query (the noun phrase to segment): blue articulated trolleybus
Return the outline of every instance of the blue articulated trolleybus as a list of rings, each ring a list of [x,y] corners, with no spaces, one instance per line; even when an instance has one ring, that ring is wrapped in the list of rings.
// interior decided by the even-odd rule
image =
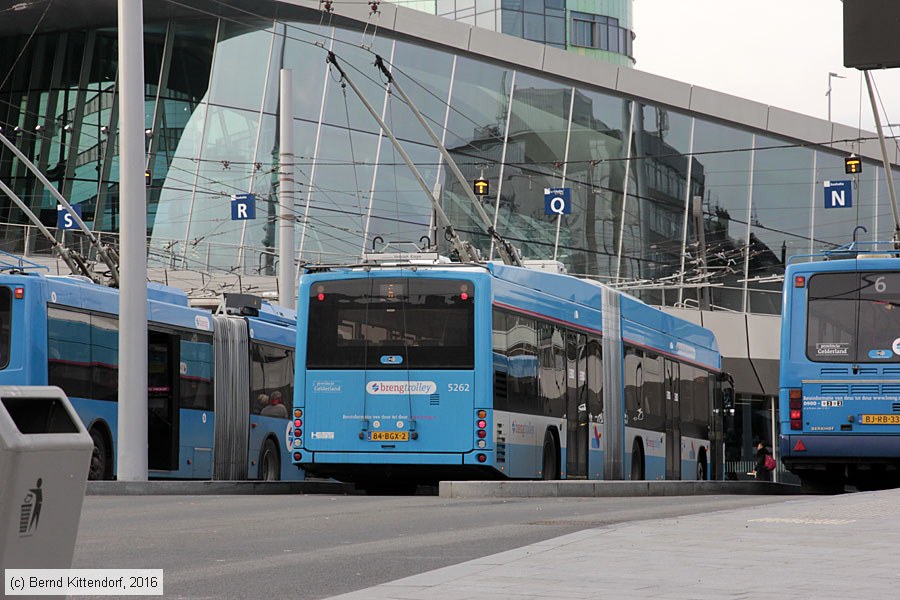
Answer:
[[[415,263],[310,268],[300,279],[298,310],[305,317],[298,322],[293,462],[315,475],[353,482],[368,490],[399,489],[450,479],[672,479],[719,478],[722,472],[720,391],[721,363],[713,333],[607,287],[566,275],[513,266],[419,261]]]
[[[842,492],[846,483],[863,490],[900,486],[900,250],[876,250],[889,244],[855,242],[849,246],[812,256],[796,256],[787,268],[785,278],[780,367],[780,453],[786,468],[798,476],[806,491],[826,493]]]
[[[291,463],[289,451],[294,437],[288,409],[293,392],[295,314],[261,303],[243,310],[244,315],[218,315],[190,306],[186,295],[172,287],[148,284],[148,468],[151,477],[201,479],[260,479],[302,478],[304,474]],[[7,266],[0,275],[0,385],[56,385],[64,390],[95,442],[89,475],[90,479],[113,479],[117,444],[130,442],[117,437],[118,355],[118,291],[77,276],[52,277]],[[264,410],[255,399],[261,395],[270,398],[278,392],[286,399],[283,407]]]

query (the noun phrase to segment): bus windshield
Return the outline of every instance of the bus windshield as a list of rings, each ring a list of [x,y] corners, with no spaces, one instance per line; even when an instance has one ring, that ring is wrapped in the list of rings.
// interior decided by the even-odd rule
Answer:
[[[813,276],[809,281],[807,336],[807,358],[817,362],[900,362],[900,273],[882,272],[857,273],[826,273]]]
[[[429,369],[473,369],[474,362],[474,285],[469,281],[422,278],[367,278],[339,281],[323,281],[311,286],[308,318],[307,367],[311,369],[353,369],[376,368]]]

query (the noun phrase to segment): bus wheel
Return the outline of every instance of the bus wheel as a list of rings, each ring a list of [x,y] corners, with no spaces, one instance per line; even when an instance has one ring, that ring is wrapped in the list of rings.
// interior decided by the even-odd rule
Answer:
[[[280,480],[280,457],[277,447],[271,439],[267,439],[263,445],[260,455],[258,479],[266,481],[276,481]]]
[[[632,453],[631,472],[631,480],[640,481],[645,479],[644,458],[642,446],[640,440],[635,440]]]
[[[110,479],[110,463],[109,444],[106,436],[98,427],[93,427],[89,432],[93,443],[93,447],[88,475],[88,480],[105,480]]]
[[[543,447],[542,480],[555,480],[559,479],[559,461],[555,442],[552,434],[548,431],[545,436]]]

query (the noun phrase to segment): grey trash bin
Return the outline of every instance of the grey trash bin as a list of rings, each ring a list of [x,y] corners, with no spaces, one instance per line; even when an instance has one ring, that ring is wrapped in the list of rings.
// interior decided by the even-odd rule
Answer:
[[[64,393],[58,387],[38,386],[0,386],[0,520],[0,568],[42,568],[69,569],[71,565],[93,446],[91,439]]]

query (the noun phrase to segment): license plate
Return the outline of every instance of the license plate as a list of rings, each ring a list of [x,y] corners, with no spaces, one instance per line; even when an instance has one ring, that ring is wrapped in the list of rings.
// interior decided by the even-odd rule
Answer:
[[[406,442],[409,438],[409,433],[406,431],[374,431],[369,433],[369,441],[399,441]]]
[[[881,425],[900,425],[900,414],[862,414],[860,417],[860,424]]]

